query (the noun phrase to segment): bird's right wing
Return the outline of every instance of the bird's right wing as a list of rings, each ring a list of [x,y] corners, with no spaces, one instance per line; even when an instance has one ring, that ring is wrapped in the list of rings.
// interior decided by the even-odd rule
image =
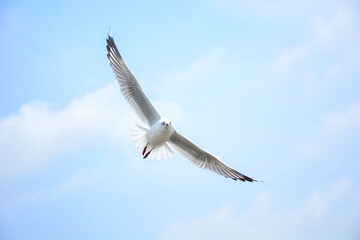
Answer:
[[[196,165],[201,168],[207,169],[212,171],[218,174],[234,180],[249,181],[249,182],[258,181],[258,180],[248,177],[238,172],[224,163],[214,156],[197,146],[189,140],[177,132],[175,130],[168,141],[173,148]]]
[[[145,122],[150,126],[160,120],[160,116],[154,107],[151,102],[143,91],[135,77],[126,65],[117,48],[114,41],[112,36],[109,33],[107,41],[107,49],[108,53],[107,56],[116,78],[118,81],[122,93],[126,99],[130,104],[141,119],[141,120]]]

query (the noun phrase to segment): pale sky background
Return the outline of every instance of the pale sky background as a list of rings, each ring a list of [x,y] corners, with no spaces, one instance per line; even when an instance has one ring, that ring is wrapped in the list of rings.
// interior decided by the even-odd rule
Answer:
[[[285,239],[360,239],[360,1],[237,1],[233,0],[193,1],[32,1],[1,0],[0,8],[0,239],[10,240],[113,239],[195,239]],[[109,27],[125,60],[160,113],[173,121],[177,130],[243,174],[266,181],[262,183],[237,182],[198,168],[180,156],[167,160],[143,160],[128,134],[131,123],[141,123],[121,94],[106,57],[105,40]]]

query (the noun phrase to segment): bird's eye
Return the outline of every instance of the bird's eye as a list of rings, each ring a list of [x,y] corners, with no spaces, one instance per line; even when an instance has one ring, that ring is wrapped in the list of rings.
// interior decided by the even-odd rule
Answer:
[[[163,122],[161,123],[162,127],[165,123]]]

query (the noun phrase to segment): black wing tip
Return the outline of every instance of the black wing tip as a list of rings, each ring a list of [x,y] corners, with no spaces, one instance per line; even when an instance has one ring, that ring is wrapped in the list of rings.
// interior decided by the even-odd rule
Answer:
[[[107,40],[113,39],[112,32],[111,33],[111,28],[109,25],[109,29],[107,34],[108,36]]]
[[[265,181],[261,180],[249,178],[251,180],[246,179],[246,181],[251,182],[263,182]]]
[[[246,176],[244,175],[240,176],[242,177],[230,178],[234,180],[234,181],[238,181],[239,180],[243,182],[265,182],[262,180],[254,179]]]
[[[263,182],[262,180],[254,179],[238,172],[235,170],[233,171],[237,174],[235,175],[236,177],[235,179],[233,178],[235,180],[241,180],[243,182]]]
[[[112,51],[122,59],[122,57],[117,48],[111,32],[109,28],[108,36],[106,40],[107,44],[106,46],[108,53],[108,58],[111,51]]]
[[[107,39],[106,39],[108,44],[110,44],[114,42],[113,37],[111,33],[108,33]]]

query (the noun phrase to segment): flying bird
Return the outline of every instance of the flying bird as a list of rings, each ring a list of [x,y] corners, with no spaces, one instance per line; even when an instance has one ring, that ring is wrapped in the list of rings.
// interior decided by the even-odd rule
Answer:
[[[154,157],[157,153],[158,158],[162,158],[172,157],[174,154],[171,148],[174,149],[197,166],[204,169],[210,170],[224,177],[243,181],[256,182],[259,180],[251,178],[240,173],[227,165],[211,154],[202,149],[176,131],[172,122],[160,115],[144,92],[133,74],[125,63],[116,46],[110,32],[107,39],[107,56],[110,62],[111,67],[120,86],[121,92],[143,122],[147,124],[149,129],[138,125],[133,126],[133,131],[134,139],[137,140],[136,146],[138,147],[144,159]]]

